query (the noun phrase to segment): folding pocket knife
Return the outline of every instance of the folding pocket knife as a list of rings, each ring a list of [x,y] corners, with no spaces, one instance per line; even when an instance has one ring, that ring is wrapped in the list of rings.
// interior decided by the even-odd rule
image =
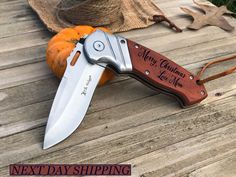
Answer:
[[[207,97],[207,91],[203,85],[198,84],[198,78],[188,71],[162,55],[134,42],[119,36],[106,33],[100,30],[98,30],[89,35],[79,42],[67,60],[67,67],[53,103],[46,129],[44,141],[44,150],[51,147],[65,139],[75,131],[84,118],[99,80],[106,67],[113,69],[117,74],[127,74],[137,79],[148,86],[158,90],[166,94],[174,96],[180,102],[182,106],[190,106],[200,102]],[[76,61],[76,56],[80,55]]]

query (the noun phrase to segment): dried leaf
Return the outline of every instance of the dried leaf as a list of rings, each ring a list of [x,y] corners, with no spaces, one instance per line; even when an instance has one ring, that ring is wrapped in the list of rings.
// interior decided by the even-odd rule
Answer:
[[[222,16],[225,14],[234,14],[228,10],[226,6],[217,7],[213,5],[203,4],[199,3],[194,0],[193,2],[201,8],[204,12],[204,14],[197,12],[195,12],[187,8],[183,7],[180,8],[186,13],[190,15],[194,18],[194,20],[192,24],[188,26],[188,28],[197,30],[203,27],[204,26],[210,25],[213,26],[217,26],[227,31],[231,31],[234,30],[234,27],[229,24],[227,20]]]

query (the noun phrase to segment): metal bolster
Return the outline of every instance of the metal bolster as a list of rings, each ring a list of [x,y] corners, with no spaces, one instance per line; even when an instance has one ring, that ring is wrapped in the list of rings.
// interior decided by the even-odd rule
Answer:
[[[88,62],[89,62],[93,64],[99,64],[103,66],[106,65],[111,65],[121,73],[125,72],[129,72],[132,71],[132,65],[128,47],[126,39],[119,36],[112,35],[104,32],[100,30],[97,30],[97,31],[88,36],[85,41],[84,46],[84,51],[87,57]]]

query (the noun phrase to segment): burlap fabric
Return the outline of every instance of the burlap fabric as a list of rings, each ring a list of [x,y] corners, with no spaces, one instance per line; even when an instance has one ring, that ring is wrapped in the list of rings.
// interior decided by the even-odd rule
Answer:
[[[166,18],[163,13],[155,4],[152,0],[28,0],[30,5],[38,15],[50,31],[57,32],[66,27],[69,27],[77,25],[90,25],[95,27],[98,26],[103,26],[109,29],[113,32],[127,31],[132,29],[143,28],[150,26],[157,22],[166,21],[170,24],[170,27],[177,31],[173,23]],[[154,15],[158,18],[153,18]]]

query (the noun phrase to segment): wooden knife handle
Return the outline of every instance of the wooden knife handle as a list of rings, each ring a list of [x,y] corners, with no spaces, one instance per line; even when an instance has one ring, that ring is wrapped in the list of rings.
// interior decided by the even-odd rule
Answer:
[[[181,105],[186,106],[190,106],[194,104],[199,103],[207,97],[207,92],[204,86],[197,83],[199,79],[191,73],[185,69],[164,56],[141,45],[129,40],[127,40],[132,64],[133,68],[131,75],[139,80],[145,84],[167,94],[174,96],[180,101]]]

